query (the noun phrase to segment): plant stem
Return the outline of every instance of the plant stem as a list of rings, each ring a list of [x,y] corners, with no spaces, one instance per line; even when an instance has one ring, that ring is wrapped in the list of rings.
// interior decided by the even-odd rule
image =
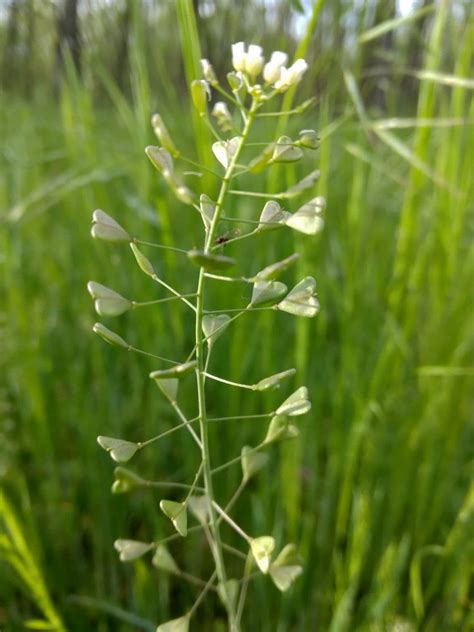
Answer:
[[[134,238],[133,243],[144,245],[156,248],[163,249],[180,253],[185,254],[187,254],[187,251],[182,249],[166,245],[153,243],[153,242],[144,241],[136,238]]]
[[[244,571],[244,577],[242,583],[238,604],[237,611],[237,618],[240,624],[242,616],[245,603],[248,585],[252,568],[252,555],[250,551],[247,555],[246,560]]]
[[[213,380],[216,381],[229,385],[238,387],[251,390],[254,390],[252,385],[245,384],[239,383],[232,381],[210,374],[205,371],[203,374]]]
[[[204,366],[205,363],[202,323],[204,309],[205,269],[201,267],[198,281],[196,305],[195,334],[197,367],[196,371],[200,424],[204,484],[209,506],[209,524],[214,544],[212,551],[214,557],[218,579],[223,588],[226,598],[229,628],[233,632],[240,632],[240,626],[237,622],[235,608],[227,589],[227,579],[224,561],[223,551],[214,503],[214,498],[208,434],[208,425],[206,407]],[[208,253],[215,238],[230,180],[242,149],[248,137],[257,107],[255,101],[245,119],[244,128],[236,151],[229,163],[222,182],[211,225],[205,239],[205,252]]]
[[[154,281],[155,281],[161,285],[166,289],[176,296],[176,297],[180,299],[186,304],[194,311],[196,311],[196,310],[195,306],[186,299],[183,294],[182,294],[176,290],[157,276],[155,273],[152,277]]]
[[[178,296],[166,297],[166,298],[149,301],[141,302],[132,301],[132,309],[139,307],[154,305],[172,301],[179,300],[182,298],[186,298],[195,297],[195,294],[185,294]]]
[[[149,439],[142,442],[138,442],[137,446],[141,449],[169,435],[184,427],[185,427],[198,420],[198,417],[191,419],[186,421],[165,431]]]
[[[205,273],[206,278],[210,278],[212,279],[219,280],[227,282],[238,282],[253,283],[253,281],[244,277],[230,277],[222,275],[218,275],[210,273]]]

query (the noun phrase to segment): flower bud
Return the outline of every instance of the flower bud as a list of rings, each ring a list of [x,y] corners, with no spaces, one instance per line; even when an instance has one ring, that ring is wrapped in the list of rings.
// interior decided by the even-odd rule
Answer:
[[[234,69],[238,72],[245,72],[246,68],[246,59],[245,46],[244,42],[239,42],[232,45],[232,62]]]
[[[263,50],[261,46],[255,45],[249,45],[248,51],[245,57],[245,71],[253,77],[256,77],[262,70],[264,63],[264,58],[262,54]]]
[[[263,72],[263,76],[266,82],[270,84],[274,84],[280,77],[281,68],[287,63],[288,57],[286,53],[278,51],[272,53],[270,61],[265,65]]]
[[[261,85],[259,84],[255,84],[249,87],[249,93],[256,101],[261,102],[267,100],[268,97],[265,94]]]

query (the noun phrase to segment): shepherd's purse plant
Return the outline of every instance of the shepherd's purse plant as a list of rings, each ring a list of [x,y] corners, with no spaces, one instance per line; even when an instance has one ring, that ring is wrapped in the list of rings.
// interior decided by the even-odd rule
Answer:
[[[296,369],[283,367],[274,375],[264,377],[254,384],[238,383],[212,373],[211,364],[213,350],[224,333],[241,315],[263,310],[285,312],[291,316],[312,318],[319,312],[315,279],[309,275],[290,288],[277,278],[296,262],[298,254],[294,253],[246,276],[232,272],[238,262],[223,249],[233,243],[255,237],[274,230],[294,230],[312,237],[323,228],[324,199],[317,195],[290,212],[279,203],[288,201],[290,206],[304,192],[314,187],[320,173],[316,169],[286,191],[270,195],[257,191],[242,191],[237,188],[238,176],[257,174],[270,166],[300,160],[304,153],[318,148],[318,138],[315,130],[303,129],[295,140],[283,135],[268,143],[250,142],[252,127],[263,117],[280,116],[283,111],[266,106],[300,81],[308,67],[302,58],[287,68],[287,54],[276,50],[266,64],[260,47],[240,42],[232,46],[233,71],[227,74],[228,89],[222,86],[208,60],[201,60],[203,79],[191,82],[191,95],[195,107],[215,138],[211,149],[222,173],[199,164],[200,169],[219,178],[221,187],[215,200],[202,192],[199,196],[187,186],[174,165],[183,161],[193,162],[180,153],[159,114],[152,116],[152,124],[161,146],[148,146],[145,153],[179,200],[198,211],[203,224],[203,246],[189,250],[173,249],[199,270],[195,294],[183,294],[159,276],[154,265],[142,252],[143,248],[167,246],[145,242],[133,236],[102,209],[93,213],[92,237],[106,241],[129,243],[136,262],[143,272],[167,292],[163,297],[139,303],[95,281],[89,281],[88,288],[98,314],[104,317],[115,316],[140,307],[175,301],[184,303],[194,319],[194,345],[185,359],[170,360],[136,348],[102,323],[96,323],[92,330],[107,342],[120,348],[154,357],[160,363],[150,376],[176,413],[179,423],[154,437],[137,442],[100,435],[97,442],[117,463],[112,491],[118,494],[145,487],[169,490],[170,496],[162,497],[159,506],[178,534],[163,541],[116,540],[115,545],[121,561],[128,562],[151,552],[153,565],[162,571],[193,582],[201,592],[187,611],[157,627],[157,632],[187,632],[194,612],[208,593],[216,593],[226,610],[229,631],[240,632],[249,581],[260,573],[267,575],[280,591],[286,591],[302,571],[302,564],[294,544],[284,544],[277,553],[275,538],[270,534],[248,534],[231,514],[233,506],[250,480],[268,461],[267,447],[276,442],[294,439],[300,433],[294,419],[308,412],[311,406],[306,386],[299,386],[271,412],[253,416],[269,423],[258,445],[242,447],[240,453],[216,467],[211,461],[208,426],[212,422],[237,422],[246,416],[209,418],[205,383],[210,380],[221,383],[223,388],[233,387],[261,392],[279,388],[281,383],[294,377]],[[180,430],[190,433],[200,457],[200,464],[192,481],[149,481],[122,465],[162,438]],[[215,569],[206,579],[191,577],[179,568],[167,544],[198,529],[205,534]],[[239,309],[209,310],[208,285],[212,283],[236,284],[249,287],[249,301]],[[225,209],[230,195],[269,198],[259,216],[249,220],[230,216]],[[214,496],[214,479],[228,468],[239,464],[242,470],[241,482],[226,504]],[[196,382],[196,410],[189,415],[179,403],[180,382],[193,377]],[[224,542],[221,533],[222,522],[227,523],[243,541],[241,549]],[[218,231],[222,221],[241,222],[248,230],[222,237]],[[234,555],[241,568],[240,578],[228,576],[228,555]],[[284,115],[301,113],[312,104],[311,99],[288,111]],[[208,110],[213,91],[226,100],[214,103],[210,116]],[[241,161],[245,147],[255,154],[249,160]]]

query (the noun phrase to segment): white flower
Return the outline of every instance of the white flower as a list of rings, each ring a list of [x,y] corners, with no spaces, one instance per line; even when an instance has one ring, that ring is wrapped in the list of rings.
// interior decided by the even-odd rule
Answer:
[[[281,68],[287,63],[288,57],[286,53],[278,51],[272,53],[270,61],[264,66],[263,75],[264,78],[267,83],[272,84],[279,80],[280,76]]]
[[[298,59],[293,65],[288,68],[282,67],[280,73],[280,78],[275,83],[275,88],[280,91],[285,91],[292,86],[298,83],[301,79],[308,66],[307,62],[303,59]]]
[[[211,114],[217,118],[229,118],[230,120],[230,113],[227,106],[225,102],[219,101],[220,102],[216,102],[214,106]]]
[[[245,72],[254,77],[260,73],[264,64],[263,49],[257,45],[249,45],[247,53],[244,42],[239,42],[232,45],[232,61],[234,69],[238,72]]]
[[[232,61],[234,69],[239,72],[245,72],[245,65],[246,59],[245,46],[244,42],[239,42],[232,45]]]
[[[261,46],[255,45],[249,45],[248,51],[246,55],[245,64],[245,69],[248,74],[254,77],[258,75],[261,71],[263,67],[264,63],[263,50]]]

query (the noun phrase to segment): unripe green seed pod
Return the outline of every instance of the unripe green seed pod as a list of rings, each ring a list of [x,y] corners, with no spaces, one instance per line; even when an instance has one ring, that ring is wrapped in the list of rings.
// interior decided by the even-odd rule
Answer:
[[[191,94],[193,103],[196,108],[201,116],[204,116],[207,111],[207,103],[210,96],[210,92],[208,83],[204,80],[194,80],[191,84]]]
[[[161,117],[157,112],[152,117],[151,121],[153,129],[163,148],[170,152],[174,156],[176,157],[180,154],[174,143],[169,132],[164,123]]]

